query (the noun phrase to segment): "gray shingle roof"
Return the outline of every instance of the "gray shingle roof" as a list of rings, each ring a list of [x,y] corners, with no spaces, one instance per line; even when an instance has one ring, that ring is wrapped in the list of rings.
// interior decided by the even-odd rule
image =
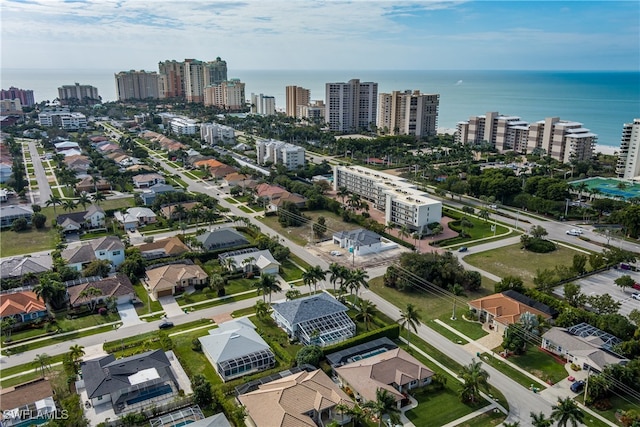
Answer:
[[[255,326],[250,321],[245,318],[238,319],[221,324],[219,328],[210,330],[209,335],[199,338],[203,348],[215,362],[219,363],[224,361],[231,360],[260,351],[265,350],[271,351],[269,346],[255,330]]]
[[[226,228],[209,232],[196,236],[196,240],[201,241],[205,248],[229,248],[231,247],[245,245],[249,243],[247,239],[244,236],[233,229]]]
[[[95,251],[102,250],[111,250],[109,251],[118,250],[124,250],[124,245],[118,237],[114,236],[105,236],[105,237],[92,241],[92,246]]]
[[[153,350],[144,353],[116,360],[112,354],[99,359],[91,360],[82,363],[82,371],[86,389],[89,398],[93,398],[116,392],[116,391],[130,387],[129,376],[146,369],[156,368],[162,378],[163,372],[171,365],[163,350]]]
[[[369,230],[363,229],[355,229],[357,230],[343,231],[334,233],[333,237],[337,238],[341,240],[347,238],[352,241],[359,245],[363,246],[367,246],[381,242],[381,236]]]
[[[342,304],[334,298],[323,292],[319,294],[286,302],[277,303],[272,305],[273,309],[289,322],[292,326],[304,322],[334,314],[348,311],[347,307]]]
[[[0,278],[21,277],[27,273],[32,273],[36,274],[51,270],[53,263],[52,258],[49,254],[44,256],[34,257],[21,257],[7,258],[0,261]]]
[[[62,258],[70,264],[85,263],[90,262],[96,259],[95,252],[90,244],[85,244],[78,247],[65,249],[61,254]]]

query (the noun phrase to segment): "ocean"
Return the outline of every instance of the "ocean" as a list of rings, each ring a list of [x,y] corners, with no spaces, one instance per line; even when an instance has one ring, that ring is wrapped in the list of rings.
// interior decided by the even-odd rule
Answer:
[[[622,125],[640,117],[640,72],[514,71],[421,71],[417,70],[387,71],[356,70],[348,71],[235,70],[229,69],[228,78],[240,78],[246,85],[246,98],[250,98],[251,93],[260,93],[276,97],[277,109],[285,108],[285,85],[300,85],[310,90],[312,99],[325,99],[325,83],[355,79],[377,82],[379,92],[390,92],[394,90],[419,90],[423,93],[440,93],[439,128],[455,128],[457,122],[491,111],[497,111],[502,114],[517,116],[530,123],[552,117],[579,122],[598,135],[598,144],[605,147],[619,147]],[[57,98],[57,87],[77,82],[96,86],[104,101],[116,100],[114,73],[120,70],[53,70],[1,69],[0,82],[3,89],[13,86],[34,90],[36,101],[51,100]]]

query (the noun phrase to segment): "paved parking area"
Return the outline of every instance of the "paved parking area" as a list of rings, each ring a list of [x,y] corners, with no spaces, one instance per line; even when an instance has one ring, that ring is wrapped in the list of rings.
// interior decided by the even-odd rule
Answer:
[[[610,270],[594,275],[586,277],[575,282],[580,285],[582,293],[588,296],[595,295],[609,294],[613,298],[621,303],[619,313],[626,316],[634,309],[640,310],[640,301],[631,298],[632,292],[640,292],[631,288],[624,290],[613,283],[616,279],[624,275],[630,275],[636,282],[640,283],[640,272],[635,272],[627,270],[611,269]],[[563,289],[560,287],[553,292],[563,297]]]

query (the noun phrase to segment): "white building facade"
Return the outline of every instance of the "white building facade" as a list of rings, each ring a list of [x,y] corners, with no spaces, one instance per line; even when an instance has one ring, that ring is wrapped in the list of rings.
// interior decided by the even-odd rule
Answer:
[[[350,192],[358,194],[363,198],[371,202],[376,209],[385,212],[385,224],[390,222],[399,226],[406,225],[410,230],[420,233],[428,234],[427,224],[441,221],[442,215],[442,203],[432,199],[424,192],[420,190],[413,184],[403,178],[360,166],[334,166],[334,191],[344,186]]]
[[[621,142],[616,171],[619,178],[640,181],[640,118],[636,118],[633,122],[624,124],[622,132]]]
[[[377,125],[379,133],[395,135],[413,135],[419,138],[429,136],[436,135],[437,131],[439,100],[439,94],[424,94],[419,91],[412,91],[408,90],[403,92],[395,91],[391,93],[381,93],[379,96]]]
[[[255,114],[264,115],[275,115],[276,109],[275,97],[261,94],[257,94],[251,93],[251,112]]]
[[[325,88],[326,94],[325,119],[331,131],[344,132],[353,132],[363,129],[371,129],[376,123],[377,116],[378,84],[373,82],[362,82],[358,79],[353,79],[346,83],[327,83]]]
[[[224,125],[216,123],[205,123],[200,126],[200,134],[202,141],[203,141],[210,145],[216,145],[221,142],[223,143],[235,140],[235,129],[231,127]]]
[[[517,116],[513,116],[503,115],[497,112],[489,112],[482,116],[471,116],[468,121],[462,121],[457,124],[456,141],[460,144],[479,144],[483,142],[487,142],[497,149],[501,153],[506,151],[513,150],[520,153],[525,153],[527,150],[527,144],[529,128],[529,124]]]
[[[301,166],[305,166],[305,149],[302,147],[276,140],[260,140],[256,142],[257,163],[263,165],[269,162],[276,164],[281,164],[287,167],[288,170],[294,170]]]
[[[552,158],[561,162],[566,163],[572,161],[590,160],[594,154],[597,141],[597,135],[590,132],[590,130],[582,127],[582,123],[562,120],[556,117],[550,117],[529,125],[527,152],[531,152],[536,148],[541,149]]]
[[[170,125],[173,133],[179,135],[195,135],[197,130],[196,121],[188,118],[182,117],[178,117],[171,120]]]
[[[42,126],[58,126],[65,130],[70,130],[85,129],[87,126],[87,120],[85,115],[77,112],[61,111],[46,111],[39,114],[38,117],[39,121]]]

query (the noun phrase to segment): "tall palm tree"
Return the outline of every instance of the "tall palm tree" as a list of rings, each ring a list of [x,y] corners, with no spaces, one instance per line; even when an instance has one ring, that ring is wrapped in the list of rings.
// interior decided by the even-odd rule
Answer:
[[[583,423],[584,414],[570,397],[567,397],[563,399],[559,398],[557,403],[552,410],[551,418],[556,421],[558,427],[565,427],[569,424],[573,427],[577,427]]]
[[[82,205],[83,209],[86,209],[86,205],[91,204],[91,198],[86,192],[82,192],[79,197],[77,201],[77,204]]]
[[[69,355],[71,359],[77,367],[81,358],[85,355],[85,352],[84,347],[78,344],[69,347]]]
[[[349,197],[347,204],[352,210],[356,211],[362,208],[363,204],[360,194],[352,193]]]
[[[60,197],[56,196],[53,193],[45,203],[45,205],[48,207],[52,205],[53,205],[54,211],[54,215],[58,216],[57,215],[56,208],[57,205],[61,205],[62,201]]]
[[[553,419],[547,418],[545,414],[541,412],[537,414],[533,412],[530,412],[531,422],[533,426],[534,427],[551,427],[553,424]]]
[[[326,276],[326,272],[322,268],[318,266],[313,266],[303,273],[302,278],[305,285],[309,286],[310,292],[313,285],[315,293],[317,290],[317,282],[324,280]]]
[[[356,304],[358,300],[358,292],[361,287],[369,288],[367,280],[369,277],[365,270],[359,268],[355,270],[346,270],[349,272],[346,280],[344,285],[349,288],[351,294],[355,290]]]
[[[464,288],[456,282],[450,289],[451,293],[453,293],[453,310],[451,320],[456,320],[456,297],[464,295]]]
[[[358,309],[359,311],[356,316],[357,320],[364,322],[367,332],[370,328],[370,324],[374,317],[376,312],[377,312],[375,304],[368,300],[363,299],[359,301]]]
[[[51,358],[45,353],[41,353],[43,354],[36,354],[36,356],[34,360],[34,364],[36,365],[36,372],[41,371],[41,374],[44,379],[45,373],[45,371],[50,370],[51,366]]]
[[[272,292],[278,292],[282,290],[279,284],[274,275],[268,274],[262,274],[259,281],[254,284],[260,294],[261,292],[263,296],[263,301],[266,302],[266,295],[269,294],[269,304],[271,301]]]
[[[342,186],[343,187],[339,187],[336,193],[336,195],[342,199],[342,203],[344,206],[345,200],[345,199],[349,194],[349,192],[346,187]]]
[[[95,192],[91,197],[91,199],[95,204],[100,205],[101,202],[106,200],[106,195],[100,192]]]
[[[410,343],[410,329],[417,333],[417,326],[420,324],[421,318],[419,311],[412,303],[408,303],[405,308],[405,310],[401,310],[401,316],[399,320],[400,325],[407,330],[407,342]]]
[[[400,412],[394,395],[390,393],[387,389],[379,388],[376,391],[376,400],[367,401],[364,405],[365,410],[378,419],[378,427],[382,426],[382,418],[386,414],[393,425],[397,424],[400,420]]]
[[[226,269],[231,273],[232,272],[236,269],[236,262],[234,258],[232,257],[227,257],[223,259],[223,264]]]
[[[399,237],[404,240],[404,238],[405,238],[409,236],[409,230],[406,224],[403,224],[400,228],[399,232],[398,233]]]
[[[335,293],[336,287],[336,283],[342,276],[343,268],[344,267],[339,264],[334,262],[330,264],[328,270],[327,269],[326,273],[330,274],[329,282],[333,285],[334,294]]]
[[[340,425],[344,425],[344,418],[345,414],[348,414],[350,410],[350,406],[345,403],[341,401],[338,405],[336,405],[334,409],[341,417],[341,421]]]
[[[66,290],[65,286],[60,282],[45,277],[41,277],[39,283],[34,286],[33,290],[38,299],[42,300],[46,305],[55,308],[59,305],[59,301],[64,294]]]
[[[74,200],[70,199],[69,199],[62,201],[62,206],[65,211],[67,212],[75,209],[76,208],[76,204]]]
[[[488,382],[489,374],[482,367],[482,362],[472,359],[472,363],[468,365],[463,366],[458,376],[464,381],[463,386],[459,393],[462,401],[467,402],[476,403],[480,397],[480,388],[486,392],[490,391]]]
[[[94,311],[96,307],[98,302],[96,298],[97,297],[103,294],[102,290],[92,286],[91,286],[79,292],[79,297],[88,300],[88,304],[90,311]]]

